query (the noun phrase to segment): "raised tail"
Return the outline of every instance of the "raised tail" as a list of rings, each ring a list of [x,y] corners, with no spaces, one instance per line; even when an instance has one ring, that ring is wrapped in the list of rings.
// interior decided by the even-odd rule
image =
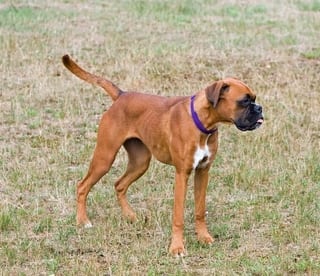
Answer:
[[[112,100],[116,100],[120,95],[123,92],[117,86],[110,81],[107,80],[103,78],[90,73],[86,71],[76,64],[69,56],[70,55],[64,55],[62,58],[63,63],[65,67],[78,77],[83,80],[89,83],[97,85],[101,87],[111,96]]]

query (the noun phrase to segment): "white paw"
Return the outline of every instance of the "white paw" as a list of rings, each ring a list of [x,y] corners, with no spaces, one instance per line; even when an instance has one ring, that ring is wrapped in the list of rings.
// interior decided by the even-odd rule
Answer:
[[[175,254],[176,259],[177,258],[181,258],[185,257],[185,254],[181,252],[182,253],[179,253]]]
[[[84,228],[92,228],[93,226],[91,222],[87,222],[84,226]]]

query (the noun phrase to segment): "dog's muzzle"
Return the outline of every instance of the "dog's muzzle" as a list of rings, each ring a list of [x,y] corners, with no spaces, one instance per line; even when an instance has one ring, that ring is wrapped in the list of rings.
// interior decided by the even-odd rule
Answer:
[[[242,116],[234,122],[237,128],[242,131],[251,131],[256,129],[261,126],[264,121],[263,113],[262,112],[262,108],[259,104],[251,103]]]

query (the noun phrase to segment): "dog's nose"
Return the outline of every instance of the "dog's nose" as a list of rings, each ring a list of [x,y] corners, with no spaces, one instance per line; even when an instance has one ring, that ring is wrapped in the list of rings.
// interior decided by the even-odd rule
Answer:
[[[254,111],[258,113],[261,113],[262,111],[262,106],[256,104],[254,107]]]

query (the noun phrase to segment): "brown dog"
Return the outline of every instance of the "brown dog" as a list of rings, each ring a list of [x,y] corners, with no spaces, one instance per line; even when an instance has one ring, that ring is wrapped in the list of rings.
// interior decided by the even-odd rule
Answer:
[[[122,144],[128,153],[128,163],[126,172],[115,184],[116,194],[124,216],[133,221],[137,218],[135,213],[127,201],[126,194],[128,187],[147,170],[152,155],[163,163],[172,165],[176,168],[175,177],[174,202],[172,228],[172,239],[169,251],[174,255],[183,255],[185,251],[183,241],[184,215],[185,196],[187,189],[187,182],[190,174],[194,170],[195,227],[198,240],[208,244],[212,243],[213,239],[208,232],[205,220],[205,200],[208,181],[208,172],[216,153],[218,145],[218,123],[234,123],[238,129],[243,131],[256,129],[263,123],[262,107],[255,103],[255,96],[250,88],[242,82],[236,79],[230,78],[215,82],[191,97],[164,97],[133,92],[124,92],[111,82],[105,79],[86,72],[67,56],[62,57],[64,65],[74,74],[87,82],[101,86],[111,97],[114,102],[110,109],[103,114],[98,130],[97,143],[88,173],[77,185],[77,223],[90,228],[91,224],[86,214],[86,199],[91,188],[100,178],[108,172]]]

